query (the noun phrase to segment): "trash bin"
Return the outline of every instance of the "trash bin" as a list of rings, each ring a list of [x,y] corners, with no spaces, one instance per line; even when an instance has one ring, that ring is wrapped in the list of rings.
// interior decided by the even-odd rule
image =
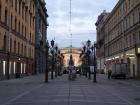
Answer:
[[[20,73],[15,73],[15,77],[18,78],[20,78]]]

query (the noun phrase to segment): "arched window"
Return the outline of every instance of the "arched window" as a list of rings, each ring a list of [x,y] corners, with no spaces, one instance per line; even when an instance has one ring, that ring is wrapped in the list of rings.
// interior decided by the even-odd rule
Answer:
[[[4,51],[6,51],[6,44],[7,46],[6,42],[7,38],[6,35],[4,35],[3,46]]]
[[[7,8],[5,8],[5,23],[7,26]]]

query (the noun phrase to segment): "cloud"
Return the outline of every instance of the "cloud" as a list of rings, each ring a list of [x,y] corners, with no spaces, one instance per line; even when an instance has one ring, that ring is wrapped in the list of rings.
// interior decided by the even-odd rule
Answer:
[[[81,42],[90,39],[92,42],[96,40],[96,30],[95,23],[97,20],[98,15],[104,10],[111,11],[112,9],[118,1],[119,0],[72,0],[72,26],[71,24],[72,30],[72,37],[73,45],[76,46],[82,46]],[[70,4],[69,6],[70,1],[68,0],[46,0],[46,5],[48,12],[49,16],[48,20],[49,24],[48,33],[48,39],[50,40],[54,38],[58,42],[59,46],[64,47],[66,47],[70,45],[71,39],[69,30],[70,24],[69,26],[70,21],[69,20],[70,13],[69,15],[70,8]]]

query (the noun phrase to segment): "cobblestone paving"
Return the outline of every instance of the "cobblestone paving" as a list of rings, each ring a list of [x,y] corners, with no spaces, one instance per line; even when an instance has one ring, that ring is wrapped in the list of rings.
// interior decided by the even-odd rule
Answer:
[[[97,83],[93,83],[92,80],[88,80],[87,78],[78,76],[76,80],[74,81],[70,81],[67,79],[67,75],[64,75],[53,80],[49,80],[49,83],[44,83],[44,77],[43,75],[40,75],[36,76],[30,76],[25,78],[9,80],[7,81],[0,81],[0,105],[140,105],[140,81],[136,80],[107,80],[107,77],[104,75],[97,75]]]

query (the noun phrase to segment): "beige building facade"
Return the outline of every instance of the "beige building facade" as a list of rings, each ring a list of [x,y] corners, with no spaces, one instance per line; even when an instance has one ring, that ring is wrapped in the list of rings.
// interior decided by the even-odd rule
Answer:
[[[104,35],[105,37],[104,32],[104,22],[105,24],[107,17],[108,19],[109,13],[105,12],[107,11],[105,9],[98,17],[98,19],[96,23],[95,22],[96,28],[97,37],[96,38],[98,39],[96,39],[98,47],[96,50],[97,62],[97,69],[100,73],[104,73],[104,68],[105,58],[104,51],[105,53],[104,42],[104,37],[105,39]]]
[[[75,65],[77,67],[81,65],[80,57],[81,51],[81,49],[79,48],[75,48],[71,47],[73,48],[68,47],[67,48],[63,48],[59,51],[61,51],[61,54],[63,54],[64,58],[63,64],[64,62],[64,67],[68,67],[69,66],[70,56],[71,55],[72,55],[74,63],[74,67]]]
[[[140,77],[140,37],[140,0],[119,0],[119,1],[114,8],[107,19],[104,25],[104,35],[105,59],[105,63],[108,68],[114,63],[123,62],[128,64],[128,71],[130,76],[133,77]]]
[[[35,13],[35,7],[34,0],[0,0],[0,77],[3,78],[10,78],[17,76],[26,74],[30,74],[34,73],[33,69],[34,65],[34,58],[35,46],[34,48],[35,40],[35,17],[34,19]]]

